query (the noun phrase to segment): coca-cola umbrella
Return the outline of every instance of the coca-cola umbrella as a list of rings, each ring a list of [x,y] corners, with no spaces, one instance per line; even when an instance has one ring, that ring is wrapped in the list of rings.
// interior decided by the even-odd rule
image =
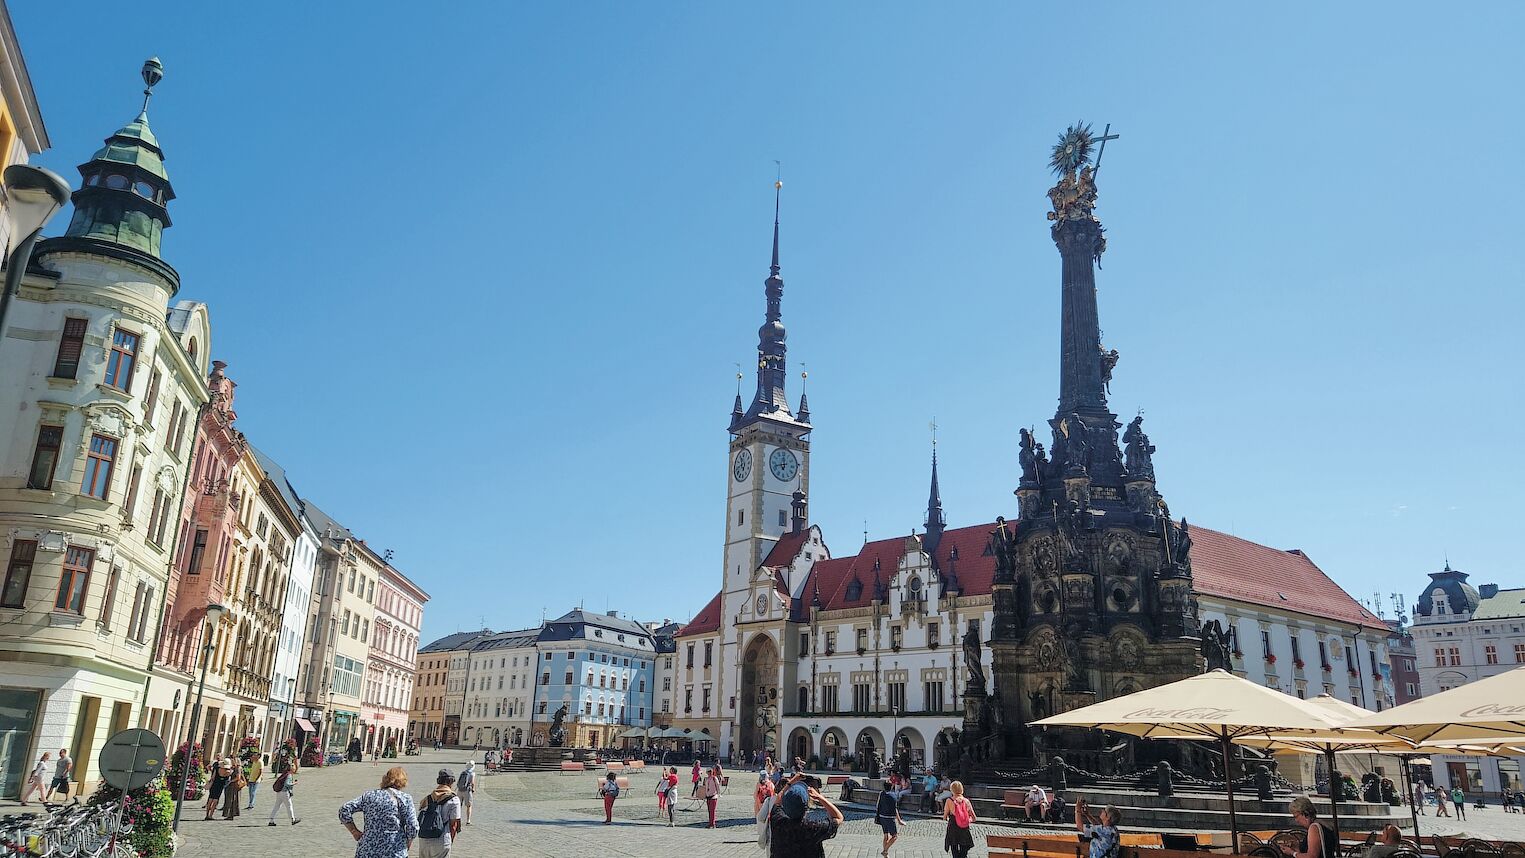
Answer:
[[[1525,739],[1525,667],[1520,667],[1352,721],[1349,725],[1403,738],[1417,744],[1470,743],[1479,744],[1502,743],[1519,743]]]
[[[1229,809],[1230,836],[1235,854],[1239,852],[1233,784],[1229,765],[1235,740],[1256,736],[1338,734],[1342,724],[1331,714],[1294,697],[1218,669],[1196,676],[1038,720],[1034,726],[1088,727],[1148,738],[1211,740],[1220,743],[1224,761]]]

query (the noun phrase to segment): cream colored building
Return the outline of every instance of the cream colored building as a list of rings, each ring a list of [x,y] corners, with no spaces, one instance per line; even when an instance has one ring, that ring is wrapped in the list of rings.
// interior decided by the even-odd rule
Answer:
[[[424,605],[430,597],[382,556],[377,589],[369,641],[369,657],[366,672],[362,717],[365,733],[363,740],[367,753],[373,748],[384,751],[391,742],[400,754],[404,747],[408,729],[408,715],[415,681],[417,652]]]
[[[185,420],[207,399],[205,358],[209,330],[204,307],[181,301],[185,322],[177,330],[165,323],[180,285],[178,273],[158,255],[169,202],[174,197],[146,111],[117,131],[80,169],[83,179],[65,235],[39,242],[0,339],[0,545],[5,565],[0,598],[0,700],[15,725],[0,738],[0,793],[13,796],[21,773],[41,751],[68,747],[77,761],[75,780],[88,784],[97,778],[96,756],[110,733],[139,723],[177,529],[175,522],[189,466]],[[0,45],[7,54],[0,79],[6,110],[0,125],[0,151],[11,160],[46,143],[24,77],[25,68],[5,19]]]
[[[352,738],[360,738],[362,705],[371,626],[375,618],[374,602],[377,583],[383,562],[349,531],[309,501],[305,513],[321,540],[313,594],[304,674],[300,683],[306,714],[324,737],[323,745],[327,751],[344,752]]]

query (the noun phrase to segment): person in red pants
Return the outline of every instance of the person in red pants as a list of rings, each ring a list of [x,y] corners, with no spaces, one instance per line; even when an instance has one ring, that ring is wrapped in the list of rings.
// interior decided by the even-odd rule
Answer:
[[[719,793],[722,784],[721,767],[717,764],[711,767],[705,777],[703,785],[703,795],[707,805],[710,829],[716,828],[716,813]]]
[[[603,800],[606,815],[605,824],[612,824],[612,809],[615,801],[621,792],[614,773],[609,771],[604,782],[600,784],[599,792]]]

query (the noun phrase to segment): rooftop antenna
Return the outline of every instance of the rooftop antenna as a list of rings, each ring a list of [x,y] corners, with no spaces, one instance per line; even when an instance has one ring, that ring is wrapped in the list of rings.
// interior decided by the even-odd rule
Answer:
[[[864,544],[866,545],[869,540],[868,520],[866,518],[864,521],[864,531],[863,529]]]

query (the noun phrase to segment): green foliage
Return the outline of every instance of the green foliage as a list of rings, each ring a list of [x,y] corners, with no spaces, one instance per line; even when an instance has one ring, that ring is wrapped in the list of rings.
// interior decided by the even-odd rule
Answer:
[[[174,801],[171,790],[162,774],[146,786],[129,791],[123,812],[123,819],[134,827],[128,841],[142,858],[170,858],[173,854],[172,822],[174,810]],[[87,802],[91,805],[116,804],[121,798],[121,791],[103,783]]]

